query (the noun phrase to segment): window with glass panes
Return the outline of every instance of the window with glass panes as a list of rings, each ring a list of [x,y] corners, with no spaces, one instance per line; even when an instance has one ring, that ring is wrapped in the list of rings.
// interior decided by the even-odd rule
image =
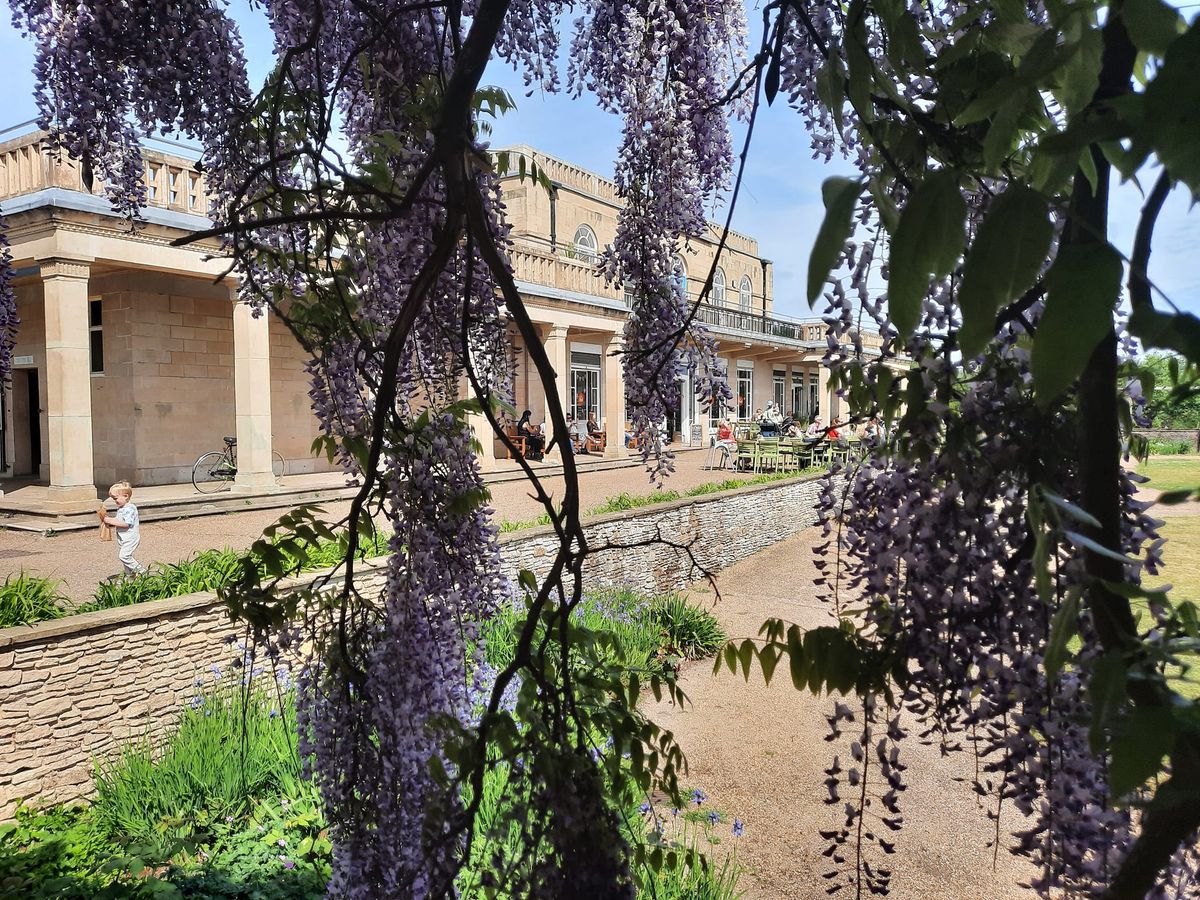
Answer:
[[[798,421],[802,422],[807,421],[809,417],[804,386],[804,373],[793,373],[791,384],[791,415]]]
[[[819,378],[817,373],[809,373],[809,405],[810,415],[815,416],[819,414]]]
[[[737,415],[740,420],[749,420],[753,414],[753,368],[739,365],[737,371],[737,387],[736,391]]]
[[[596,416],[596,422],[600,422],[601,397],[600,392],[601,354],[597,352],[571,350],[571,383],[570,412],[577,421],[586,421],[590,413]]]
[[[783,370],[774,370],[773,375],[773,399],[781,414],[784,409],[785,403],[786,381],[786,372]]]
[[[95,374],[104,373],[104,352],[102,322],[102,303],[99,298],[89,299],[89,331],[90,353],[90,373]]]

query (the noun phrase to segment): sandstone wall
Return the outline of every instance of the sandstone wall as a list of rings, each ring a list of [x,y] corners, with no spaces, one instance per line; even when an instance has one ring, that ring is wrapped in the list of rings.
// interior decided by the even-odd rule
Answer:
[[[202,593],[0,631],[0,818],[10,817],[18,801],[36,797],[42,802],[82,799],[91,791],[92,761],[112,751],[121,740],[170,723],[175,711],[193,696],[195,679],[209,677],[212,665],[224,666],[234,657],[230,643],[241,635],[213,593]],[[715,572],[815,523],[816,479],[807,477],[588,519],[585,527],[592,553],[584,569],[587,583],[656,591],[683,587],[702,576],[697,564]],[[541,575],[548,571],[556,545],[551,527],[542,527],[502,536],[503,554],[508,575],[526,567]],[[359,588],[365,592],[382,588],[383,570],[376,564],[363,569]],[[283,583],[283,591],[310,582],[317,574]]]

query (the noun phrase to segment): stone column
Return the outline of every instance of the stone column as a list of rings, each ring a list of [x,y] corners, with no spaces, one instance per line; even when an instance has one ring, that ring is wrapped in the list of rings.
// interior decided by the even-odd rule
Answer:
[[[831,383],[831,371],[822,365],[817,368],[819,379],[819,412],[825,427],[829,427],[833,420],[839,413],[840,404],[839,399],[833,392],[833,387]]]
[[[476,454],[481,471],[486,472],[494,471],[496,467],[495,442],[495,435],[491,425],[486,416],[481,413],[469,413],[468,422],[476,439],[481,445]]]
[[[250,306],[235,299],[233,303],[233,325],[235,404],[238,469],[233,489],[242,492],[269,492],[279,489],[273,473],[270,356],[268,311],[264,308],[256,318]]]
[[[45,319],[46,369],[43,401],[47,415],[47,444],[49,460],[49,496],[51,501],[94,501],[97,497],[93,471],[93,432],[92,427],[88,280],[91,260],[51,258],[39,260],[43,287]]]
[[[555,394],[546,398],[545,420],[547,424],[547,443],[551,440],[550,410],[555,404],[566,411],[565,399],[567,395],[570,374],[567,341],[567,326],[550,326],[544,342],[545,350],[556,375]],[[557,457],[561,451],[557,444],[550,456]]]
[[[624,442],[626,413],[625,410],[625,385],[621,352],[624,348],[623,334],[617,332],[608,341],[605,348],[604,369],[604,412],[606,439],[605,457],[617,459],[628,457]]]

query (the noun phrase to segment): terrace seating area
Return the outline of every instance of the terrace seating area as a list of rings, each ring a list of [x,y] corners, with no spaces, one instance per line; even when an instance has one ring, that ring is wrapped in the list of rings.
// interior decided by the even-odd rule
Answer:
[[[833,439],[826,436],[793,438],[761,436],[759,425],[751,422],[736,422],[734,426],[735,447],[723,446],[718,442],[711,445],[705,467],[711,469],[731,469],[736,471],[760,473],[774,473],[799,472],[809,468],[830,466],[834,463],[845,463],[862,454],[862,441],[855,435]]]

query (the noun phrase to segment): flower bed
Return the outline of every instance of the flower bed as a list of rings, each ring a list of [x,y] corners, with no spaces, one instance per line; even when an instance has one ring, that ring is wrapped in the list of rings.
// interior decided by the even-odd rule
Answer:
[[[297,900],[324,896],[331,849],[315,788],[305,777],[298,751],[292,686],[287,673],[254,671],[237,678],[216,670],[208,683],[196,683],[196,696],[160,739],[135,738],[95,766],[96,798],[92,804],[21,809],[15,822],[0,827],[0,895],[35,898],[254,897],[266,900]],[[681,659],[712,655],[726,637],[712,616],[675,594],[649,598],[626,591],[607,591],[587,597],[577,613],[581,625],[612,637],[614,663],[671,677]],[[732,855],[706,869],[687,850],[712,851],[724,836],[740,836],[742,824],[702,805],[704,792],[694,791],[688,811],[658,812],[648,803],[622,802],[631,842],[675,853],[676,865],[639,873],[644,895],[660,898],[707,897],[734,898],[739,870]],[[511,659],[519,615],[514,610],[497,616],[484,627],[486,664],[495,670]],[[485,785],[484,819],[505,801],[503,767],[496,766]],[[462,877],[463,897],[482,898],[477,869],[467,868]]]

